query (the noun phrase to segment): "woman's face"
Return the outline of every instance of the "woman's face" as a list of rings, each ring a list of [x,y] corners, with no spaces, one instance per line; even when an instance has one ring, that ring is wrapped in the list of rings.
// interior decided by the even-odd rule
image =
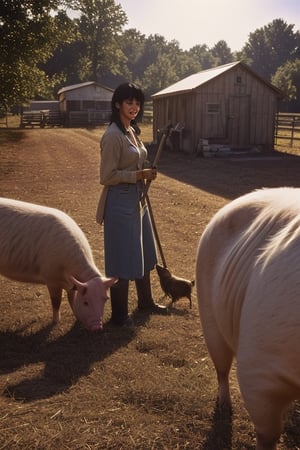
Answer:
[[[137,116],[140,110],[140,102],[134,99],[128,99],[126,100],[125,100],[119,105],[120,119],[125,126],[127,128],[130,124],[131,120],[135,119]]]

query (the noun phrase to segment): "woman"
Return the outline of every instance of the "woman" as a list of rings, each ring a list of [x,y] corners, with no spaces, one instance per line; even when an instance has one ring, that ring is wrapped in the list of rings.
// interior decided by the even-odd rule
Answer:
[[[117,325],[133,326],[133,322],[128,313],[128,296],[129,280],[135,280],[138,299],[138,308],[150,312],[167,313],[166,307],[155,303],[152,297],[150,281],[150,272],[155,266],[157,262],[156,248],[147,206],[143,198],[145,182],[154,180],[157,175],[156,169],[147,167],[147,151],[138,136],[139,130],[135,122],[138,116],[142,116],[144,103],[144,93],[132,83],[124,83],[115,90],[112,99],[112,114],[110,123],[100,142],[101,153],[100,176],[100,183],[104,186],[97,211],[97,221],[104,224],[105,276],[114,276],[120,279],[110,290],[112,313],[111,321]]]

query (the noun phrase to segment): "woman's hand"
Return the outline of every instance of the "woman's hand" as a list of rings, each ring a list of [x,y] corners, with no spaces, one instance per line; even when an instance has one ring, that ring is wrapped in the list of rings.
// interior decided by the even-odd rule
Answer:
[[[145,169],[138,171],[137,172],[137,181],[145,179],[145,180],[150,181],[154,180],[157,176],[157,169],[153,168],[148,168],[150,169]]]

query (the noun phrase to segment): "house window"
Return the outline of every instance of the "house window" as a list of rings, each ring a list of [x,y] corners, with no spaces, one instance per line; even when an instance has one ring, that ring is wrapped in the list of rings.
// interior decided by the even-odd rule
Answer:
[[[220,104],[218,103],[207,103],[207,113],[213,114],[217,114],[220,113]]]

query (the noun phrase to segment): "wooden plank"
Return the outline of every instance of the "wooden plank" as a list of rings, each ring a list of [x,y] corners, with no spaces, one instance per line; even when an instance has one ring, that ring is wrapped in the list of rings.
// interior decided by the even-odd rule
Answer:
[[[44,129],[46,123],[44,115],[41,111],[26,111],[22,113],[21,118],[20,126],[21,128],[25,128],[27,126],[32,126],[30,127],[39,126]]]

